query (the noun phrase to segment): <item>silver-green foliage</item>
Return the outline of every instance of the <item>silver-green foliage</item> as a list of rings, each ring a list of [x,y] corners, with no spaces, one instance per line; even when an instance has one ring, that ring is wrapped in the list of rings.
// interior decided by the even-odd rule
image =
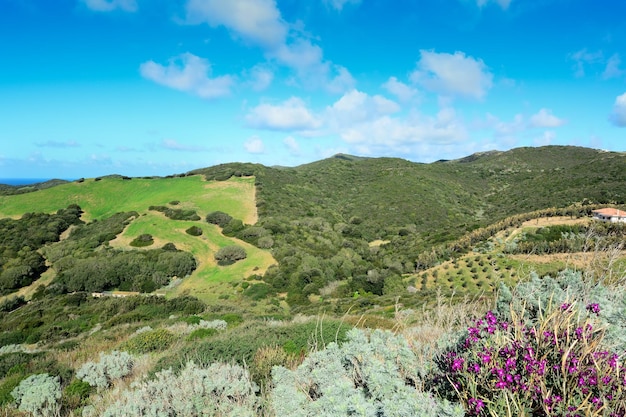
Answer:
[[[276,415],[297,417],[312,416],[338,417],[349,416],[386,417],[410,417],[463,416],[463,409],[435,399],[429,394],[420,390],[421,378],[418,373],[419,365],[417,358],[404,338],[387,331],[378,330],[368,333],[354,328],[347,333],[348,340],[340,346],[333,342],[323,350],[311,353],[294,372],[282,367],[275,367],[272,372],[274,388],[271,394],[271,405]]]
[[[206,368],[202,368],[191,362],[178,374],[169,369],[157,373],[155,379],[132,384],[132,389],[123,393],[121,398],[104,412],[103,417],[143,416],[148,417],[190,417],[203,416],[242,417],[255,416],[259,405],[256,393],[258,389],[250,379],[247,371],[238,365],[215,363]]]
[[[128,375],[132,372],[134,361],[132,355],[126,352],[114,351],[108,354],[101,352],[99,362],[87,362],[76,372],[76,377],[94,387],[101,389],[107,388],[116,380],[124,377]]]
[[[19,385],[10,393],[15,400],[19,410],[30,413],[35,417],[55,417],[60,415],[60,405],[59,401],[62,395],[62,392],[59,377],[54,377],[47,374],[35,374],[21,381]]]
[[[600,311],[597,318],[606,328],[606,334],[604,338],[605,345],[617,351],[626,351],[626,288],[622,285],[607,285],[584,279],[580,272],[565,269],[554,278],[548,276],[541,278],[535,273],[531,274],[531,280],[519,284],[512,290],[501,283],[497,304],[498,315],[506,319],[511,319],[511,310],[518,313],[523,312],[526,322],[530,325],[541,315],[545,315],[567,303],[579,303],[582,307],[578,309],[583,314],[593,314],[583,309],[590,304],[598,304]]]

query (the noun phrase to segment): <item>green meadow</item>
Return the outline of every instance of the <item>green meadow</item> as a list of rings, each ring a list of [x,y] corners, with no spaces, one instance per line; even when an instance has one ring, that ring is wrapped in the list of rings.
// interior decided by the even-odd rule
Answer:
[[[28,212],[41,212],[52,213],[71,204],[78,204],[84,211],[83,220],[88,221],[104,219],[118,212],[135,211],[140,215],[109,245],[119,249],[131,249],[130,242],[140,234],[151,234],[155,243],[145,249],[160,247],[169,242],[174,243],[177,248],[192,253],[199,265],[195,272],[171,288],[163,289],[157,292],[175,296],[185,291],[205,301],[214,301],[226,289],[232,290],[232,286],[220,284],[243,279],[254,274],[262,275],[270,264],[276,263],[271,254],[237,239],[224,236],[218,227],[205,222],[206,214],[217,210],[225,212],[247,224],[254,224],[257,220],[255,201],[254,177],[236,178],[221,182],[207,181],[201,175],[186,177],[126,180],[115,177],[107,177],[100,180],[88,179],[83,182],[74,182],[35,192],[11,196],[0,196],[0,217],[19,217]],[[217,266],[213,254],[222,247],[234,244],[244,247],[247,253],[247,258],[232,265]],[[149,206],[163,206],[195,210],[202,220],[198,221],[171,220],[159,212],[149,210]],[[203,232],[201,236],[192,236],[184,232],[193,225],[200,227]],[[40,285],[36,281],[33,286]]]

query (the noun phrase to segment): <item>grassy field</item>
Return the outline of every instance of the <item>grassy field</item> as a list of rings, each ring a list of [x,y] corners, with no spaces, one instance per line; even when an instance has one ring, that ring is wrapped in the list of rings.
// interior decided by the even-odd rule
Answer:
[[[198,262],[198,267],[192,275],[184,279],[175,287],[157,291],[172,296],[187,292],[207,302],[215,301],[224,291],[232,290],[232,285],[220,285],[243,279],[253,274],[263,275],[267,267],[275,262],[270,253],[236,239],[224,236],[218,227],[205,222],[204,217],[210,212],[218,210],[225,212],[247,224],[254,224],[257,220],[254,178],[233,178],[224,182],[205,181],[201,175],[177,178],[124,180],[120,178],[104,178],[99,181],[88,179],[81,183],[74,182],[27,194],[0,197],[0,217],[19,217],[27,212],[54,212],[71,204],[78,204],[84,211],[83,220],[88,221],[102,219],[118,212],[137,211],[140,216],[129,225],[110,245],[120,249],[131,249],[130,242],[140,234],[151,234],[154,239],[154,244],[144,249],[151,249],[172,242],[179,249],[191,252]],[[213,254],[222,247],[235,244],[246,248],[247,258],[230,266],[217,266]],[[159,212],[147,210],[152,206],[166,205],[170,207],[195,210],[203,220],[199,221],[171,220]],[[184,232],[193,225],[200,227],[203,232],[201,236],[192,236]],[[41,282],[36,282],[23,292],[28,296]],[[46,274],[45,278],[48,283],[51,277]],[[175,200],[179,204],[171,205]]]
[[[175,178],[146,179],[136,178],[127,181],[120,178],[104,178],[99,181],[88,179],[80,183],[74,182],[35,192],[11,196],[0,196],[0,217],[18,217],[27,212],[54,212],[71,204],[78,204],[84,211],[84,220],[102,219],[122,211],[136,211],[144,214],[151,205],[165,205],[173,201],[181,201],[179,208],[195,209],[202,218],[211,211],[220,210],[249,224],[256,223],[254,178],[236,178],[223,182],[208,182],[200,175]]]

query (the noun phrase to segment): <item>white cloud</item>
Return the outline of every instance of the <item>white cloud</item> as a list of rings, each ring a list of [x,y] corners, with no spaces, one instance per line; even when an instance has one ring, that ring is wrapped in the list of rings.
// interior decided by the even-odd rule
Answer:
[[[332,92],[344,92],[353,87],[355,83],[348,70],[323,59],[323,51],[319,46],[312,43],[301,28],[297,29],[297,25],[292,25],[284,21],[274,0],[188,0],[186,4],[187,22],[193,24],[206,23],[213,27],[223,26],[228,29],[234,38],[240,39],[248,44],[262,48],[267,58],[294,70],[302,85],[312,88],[322,87]]]
[[[542,135],[542,136],[535,138],[533,142],[535,146],[546,146],[551,145],[556,137],[556,133],[552,131],[545,131]]]
[[[558,127],[564,125],[566,121],[557,117],[553,115],[549,109],[542,108],[539,112],[531,116],[529,122],[530,127],[537,128],[551,128]]]
[[[258,137],[257,136],[253,136],[247,140],[244,144],[244,146],[245,150],[249,153],[256,154],[260,154],[265,152],[265,149],[263,141]]]
[[[282,19],[279,11],[274,0],[189,0],[186,5],[187,21],[194,24],[207,23],[213,27],[223,26],[229,29],[232,35],[242,39],[247,42],[267,48],[273,49],[284,43],[288,32],[287,24]]]
[[[225,96],[230,94],[230,90],[234,82],[234,78],[228,75],[211,78],[211,65],[207,60],[194,55],[190,53],[185,53],[175,58],[171,59],[166,67],[151,60],[140,65],[140,72],[143,77],[162,85],[178,90],[193,94],[203,98],[210,99]]]
[[[395,77],[391,77],[381,86],[384,88],[390,93],[397,97],[400,101],[405,103],[410,101],[417,96],[418,90],[406,84],[401,82]]]
[[[617,97],[614,104],[613,110],[608,119],[616,126],[621,127],[626,127],[626,91],[625,93]]]
[[[349,144],[356,147],[363,153],[387,155],[392,154],[404,154],[415,153],[418,148],[426,146],[431,147],[439,147],[465,143],[468,137],[465,126],[452,108],[444,108],[439,111],[435,117],[415,114],[407,119],[394,118],[386,115],[373,120],[369,120],[349,126],[341,127],[339,131],[340,137]]]
[[[257,65],[251,69],[248,75],[249,77],[249,83],[251,87],[254,91],[262,91],[269,87],[272,82],[274,78],[274,74],[272,70],[266,66],[261,65]]]
[[[602,51],[592,52],[588,52],[586,48],[582,49],[569,55],[569,58],[575,61],[574,67],[574,75],[579,78],[585,76],[585,66],[591,64],[595,64],[603,62],[603,55]]]
[[[291,155],[297,156],[300,155],[301,151],[300,150],[300,146],[296,139],[291,136],[287,136],[283,141],[283,142],[289,151]]]
[[[476,0],[476,2],[477,6],[481,8],[488,4],[489,3],[496,3],[503,9],[507,9],[509,6],[512,0]]]
[[[388,115],[399,111],[400,107],[393,101],[385,98],[379,95],[371,96],[357,90],[352,90],[345,94],[331,106],[327,108],[326,115],[327,123],[333,126],[344,126],[375,119],[385,115]]]
[[[447,53],[440,53],[422,50],[420,60],[417,64],[417,68],[410,76],[411,81],[439,94],[449,96],[459,96],[477,99],[482,99],[493,84],[493,75],[488,69],[482,60],[467,56],[463,52]]]
[[[362,1],[360,0],[322,0],[324,1],[324,3],[338,11],[341,11],[346,4],[353,4],[357,5]]]
[[[302,99],[296,97],[292,97],[280,104],[276,105],[265,103],[259,105],[251,110],[246,117],[247,124],[252,127],[263,129],[276,130],[306,130],[315,129],[320,126],[320,121],[311,113]]]
[[[94,11],[103,12],[109,12],[118,9],[128,12],[135,12],[138,8],[136,0],[81,0],[81,2],[85,4],[86,7]]]
[[[621,60],[619,54],[616,53],[611,56],[607,62],[605,69],[602,75],[602,79],[618,78],[624,75],[625,71],[620,69]]]

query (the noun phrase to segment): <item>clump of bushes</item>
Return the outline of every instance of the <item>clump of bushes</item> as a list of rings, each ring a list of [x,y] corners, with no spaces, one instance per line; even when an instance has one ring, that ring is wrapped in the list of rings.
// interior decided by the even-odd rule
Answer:
[[[174,220],[181,220],[196,221],[201,219],[199,215],[194,210],[186,209],[174,209],[164,206],[150,206],[149,210],[162,212],[167,218]]]

